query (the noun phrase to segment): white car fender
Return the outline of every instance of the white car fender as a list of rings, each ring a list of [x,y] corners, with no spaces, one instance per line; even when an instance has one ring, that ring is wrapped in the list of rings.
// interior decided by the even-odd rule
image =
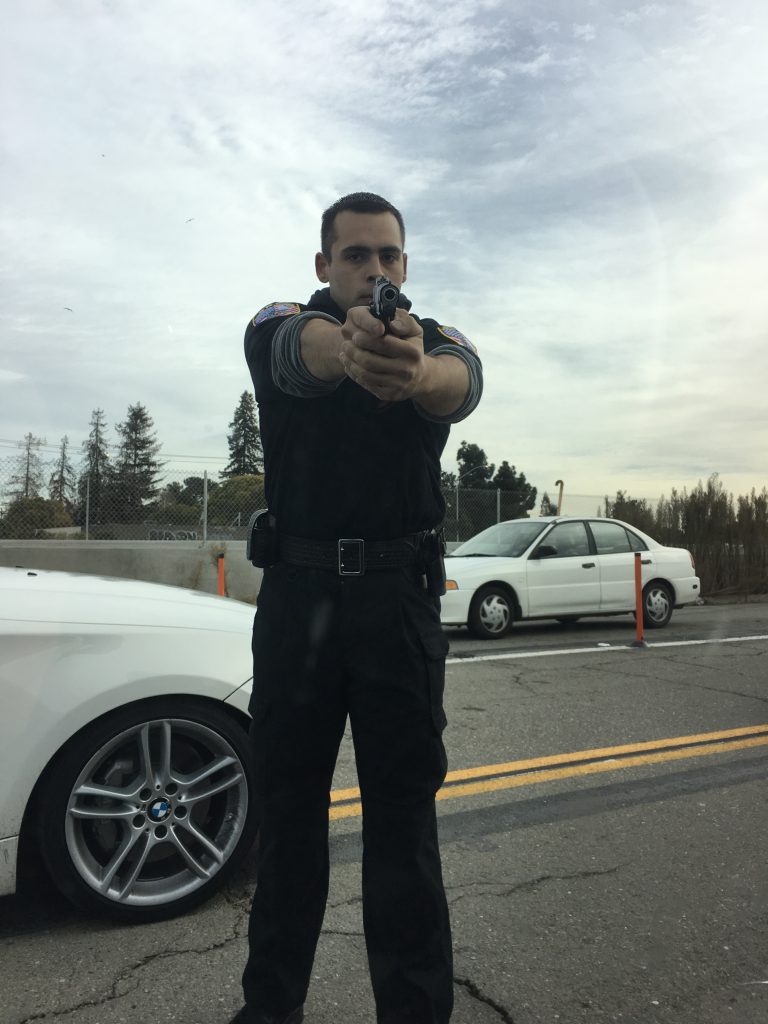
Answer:
[[[19,623],[13,636],[2,636],[3,653],[0,662],[0,693],[14,715],[0,714],[0,748],[3,762],[13,766],[14,785],[10,786],[0,810],[0,839],[18,834],[30,792],[54,754],[83,727],[108,712],[143,699],[174,694],[227,700],[251,674],[252,668],[248,637],[212,631],[176,630],[178,645],[184,644],[185,662],[195,664],[196,675],[179,674],[166,627],[123,626],[113,632],[100,626],[80,626],[75,634],[62,633],[56,624],[29,624],[29,631],[19,635]],[[156,673],[143,679],[131,669],[132,663],[153,665]],[[24,680],[24,685],[14,684],[14,680]],[[5,671],[13,663],[13,673]],[[242,708],[242,698],[234,704]],[[115,676],[115,665],[122,670]]]

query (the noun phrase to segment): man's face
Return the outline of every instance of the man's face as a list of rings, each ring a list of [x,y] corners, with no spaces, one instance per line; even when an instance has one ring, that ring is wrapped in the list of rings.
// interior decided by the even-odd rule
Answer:
[[[321,282],[329,284],[331,297],[345,313],[354,306],[367,306],[371,302],[373,285],[377,276],[385,276],[399,288],[406,279],[407,257],[402,248],[402,240],[399,225],[394,215],[388,212],[368,214],[345,210],[337,215],[334,222],[336,238],[332,245],[330,261],[321,253],[317,253],[315,259],[316,274]]]

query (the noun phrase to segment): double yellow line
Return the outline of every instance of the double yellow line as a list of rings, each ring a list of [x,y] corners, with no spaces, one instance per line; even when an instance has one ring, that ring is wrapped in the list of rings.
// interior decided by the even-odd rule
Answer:
[[[768,745],[768,724],[716,732],[699,734],[626,745],[594,749],[453,771],[447,774],[444,786],[437,794],[437,800],[444,800],[621,769],[703,756],[764,745]],[[332,791],[329,817],[334,820],[362,815],[359,788]]]

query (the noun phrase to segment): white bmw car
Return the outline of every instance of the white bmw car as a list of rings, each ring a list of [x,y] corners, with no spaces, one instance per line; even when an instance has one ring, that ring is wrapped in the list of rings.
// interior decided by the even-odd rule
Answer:
[[[642,579],[642,613],[646,628],[666,627],[674,608],[698,601],[701,589],[691,554],[687,550],[663,546],[633,526],[608,518],[543,517],[512,520],[494,525],[459,546],[446,559],[447,591],[442,600],[442,625],[467,627],[478,638],[493,639],[507,635],[515,620],[554,618],[562,622],[573,622],[582,617],[632,613],[636,609],[635,553],[640,552]]]
[[[3,770],[0,774],[0,896],[15,892],[19,851],[36,845],[55,884],[69,899],[90,910],[131,921],[153,920],[183,912],[219,887],[249,852],[257,829],[248,737],[248,706],[252,674],[250,639],[254,610],[250,605],[189,590],[135,581],[25,569],[0,568],[0,748]]]

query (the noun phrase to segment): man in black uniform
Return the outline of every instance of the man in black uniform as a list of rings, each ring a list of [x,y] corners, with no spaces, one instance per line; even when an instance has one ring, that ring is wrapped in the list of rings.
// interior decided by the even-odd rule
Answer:
[[[459,331],[409,315],[410,302],[402,295],[388,328],[368,310],[377,277],[384,276],[399,288],[406,278],[403,217],[388,201],[366,192],[342,198],[324,213],[315,273],[325,285],[306,304],[274,303],[261,310],[246,329],[245,350],[258,402],[269,512],[262,535],[264,574],[253,633],[254,674],[251,713],[258,795],[262,805],[257,882],[249,929],[250,954],[243,978],[245,1005],[233,1020],[239,1024],[299,1024],[328,895],[328,798],[339,746],[349,715],[363,806],[363,918],[378,1024],[448,1024],[453,1000],[451,935],[437,840],[435,795],[445,777],[443,689],[447,643],[440,626],[437,534],[445,509],[440,489],[440,458],[452,424],[473,411],[482,391],[482,369],[474,347]]]

